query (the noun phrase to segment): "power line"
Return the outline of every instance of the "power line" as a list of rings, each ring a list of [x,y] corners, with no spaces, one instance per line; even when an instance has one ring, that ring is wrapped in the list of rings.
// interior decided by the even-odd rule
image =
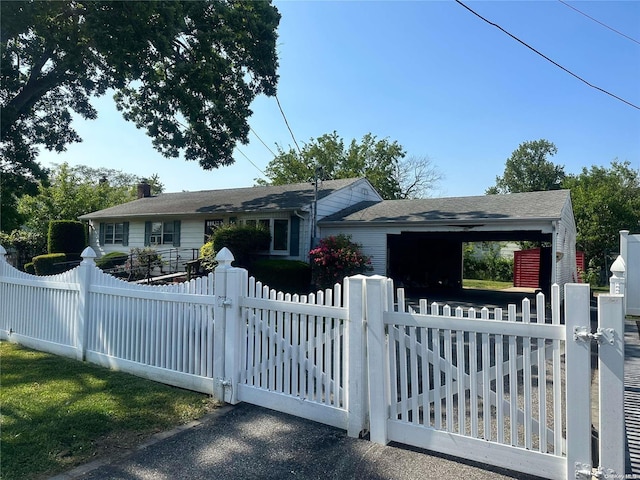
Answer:
[[[301,153],[301,150],[290,127],[288,121],[284,112],[282,108],[277,95],[274,95],[275,98],[277,102],[277,104],[282,115],[286,125],[289,130],[290,133],[297,148],[299,153]]]
[[[454,0],[460,5],[487,23],[497,28],[509,36],[545,59],[559,68],[587,85],[608,95],[636,109],[640,110],[640,107],[602,88],[592,84],[586,80],[556,62],[506,30],[497,24],[485,18],[459,0]]]
[[[251,126],[250,129],[252,133],[253,131],[253,133],[258,139],[271,153],[275,158],[277,156],[271,149],[261,138],[255,131]]]
[[[637,40],[619,31],[600,21],[592,17],[578,9],[566,2],[562,0],[557,0],[561,3],[579,13],[595,22],[608,29],[640,45],[640,41]]]
[[[255,167],[262,175],[268,178],[267,176],[254,162],[245,154],[236,146],[236,150],[251,163],[251,165]]]

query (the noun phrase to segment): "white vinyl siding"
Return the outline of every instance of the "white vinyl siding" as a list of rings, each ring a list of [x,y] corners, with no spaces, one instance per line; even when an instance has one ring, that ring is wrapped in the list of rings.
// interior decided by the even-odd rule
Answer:
[[[367,227],[362,228],[344,229],[331,227],[329,228],[323,228],[321,232],[323,238],[333,235],[344,234],[350,235],[353,242],[361,244],[363,253],[371,258],[373,270],[366,274],[386,275],[387,263],[387,249],[386,234],[382,229]]]

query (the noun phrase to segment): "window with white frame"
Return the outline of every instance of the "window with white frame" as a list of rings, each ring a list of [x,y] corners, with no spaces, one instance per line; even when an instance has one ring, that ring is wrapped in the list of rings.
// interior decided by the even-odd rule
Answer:
[[[288,253],[289,249],[289,237],[290,223],[289,219],[248,219],[243,221],[246,226],[262,228],[270,232],[271,236],[271,244],[270,249],[271,253]]]
[[[205,220],[204,233],[205,231],[204,240],[204,244],[211,240],[211,237],[216,230],[224,224],[224,219],[209,219]]]
[[[174,235],[176,234],[175,229],[175,222],[171,221],[169,222],[151,222],[151,226],[149,238],[149,244],[154,245],[175,244],[175,240]]]
[[[124,228],[124,223],[105,223],[104,227],[105,229],[104,244],[122,244],[123,240]]]

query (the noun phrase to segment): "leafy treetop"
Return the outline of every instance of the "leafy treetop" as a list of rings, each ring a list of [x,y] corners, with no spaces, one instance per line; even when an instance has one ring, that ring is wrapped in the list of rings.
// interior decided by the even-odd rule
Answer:
[[[37,175],[42,172],[35,161],[38,144],[61,153],[68,143],[82,141],[71,125],[73,112],[85,119],[97,118],[89,97],[102,95],[113,88],[117,106],[126,119],[147,130],[155,148],[168,157],[177,157],[181,151],[187,160],[197,160],[205,170],[233,163],[232,152],[237,142],[248,142],[250,104],[257,94],[275,95],[277,80],[276,30],[281,15],[269,2],[226,0],[154,2],[104,1],[0,2],[0,39],[1,43],[0,96],[1,170]]]

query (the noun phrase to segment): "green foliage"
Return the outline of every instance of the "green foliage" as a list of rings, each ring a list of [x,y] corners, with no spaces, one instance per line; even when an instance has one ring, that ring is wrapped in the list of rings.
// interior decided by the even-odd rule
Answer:
[[[70,220],[58,220],[49,222],[49,229],[47,239],[49,253],[65,253],[69,259],[80,259],[82,251],[88,246],[86,227],[82,222]]]
[[[259,227],[233,225],[218,228],[215,232],[212,239],[214,252],[218,252],[225,247],[229,249],[233,255],[235,259],[234,265],[249,268],[253,262],[254,258],[259,252],[268,251],[270,246],[271,238],[270,232]]]
[[[494,280],[504,282],[513,282],[513,268],[514,262],[512,258],[504,258],[500,256],[500,243],[487,243],[485,248],[481,253],[477,252],[472,244],[464,244],[463,278],[467,279],[486,280]]]
[[[54,167],[50,177],[50,184],[40,184],[35,195],[24,194],[18,201],[18,210],[25,219],[25,226],[29,231],[39,232],[46,236],[49,220],[76,220],[82,215],[137,199],[136,186],[142,179],[137,176],[110,169],[100,168],[96,169],[81,165],[72,167],[64,163]],[[164,187],[155,174],[148,181],[152,188],[152,193],[160,193]]]
[[[589,169],[584,168],[580,174],[568,177],[562,186],[571,189],[571,197],[577,229],[577,249],[585,252],[586,263],[591,271],[590,278],[601,276],[602,280],[608,275],[607,268],[611,261],[610,255],[619,252],[619,230],[640,231],[640,170],[633,169],[629,162],[613,161],[610,167],[593,166]]]
[[[0,196],[0,233],[9,233],[20,228],[23,224],[25,220],[24,215],[20,214],[18,210],[18,204],[19,198],[26,194],[35,195],[37,192],[39,182],[46,183],[48,176],[48,170],[38,168],[38,172],[27,173],[27,169],[18,170],[10,169],[6,160],[0,157],[0,190],[2,193]]]
[[[29,274],[34,275],[36,274],[34,264],[33,262],[29,262],[25,264],[24,265],[24,271]]]
[[[217,261],[214,259],[217,253],[214,249],[213,244],[213,240],[209,241],[200,247],[199,254],[200,266],[206,271],[213,271],[217,265]]]
[[[321,239],[318,246],[309,252],[312,274],[312,283],[321,289],[332,287],[336,283],[341,282],[345,277],[366,272],[372,270],[370,258],[362,253],[362,245],[351,241],[351,235],[340,234],[336,236],[331,236]]]
[[[36,275],[43,276],[61,273],[69,269],[67,265],[66,266],[67,256],[63,253],[52,253],[48,254],[40,255],[33,258],[33,263]]]
[[[103,270],[110,270],[122,266],[123,268],[129,256],[127,253],[121,252],[110,252],[95,260],[96,266]]]
[[[2,359],[0,399],[3,413],[3,421],[0,437],[2,448],[1,477],[6,480],[49,478],[84,463],[94,460],[104,453],[139,444],[158,431],[167,430],[202,416],[213,408],[213,403],[207,395],[189,391],[67,358],[27,349],[4,341],[0,343],[0,355]]]
[[[2,140],[0,157],[5,159],[8,171],[20,169],[25,176],[38,169],[35,159],[39,144],[52,151],[63,152],[69,143],[82,141],[71,125],[74,113],[85,119],[96,119],[97,112],[90,102],[91,97],[104,95],[110,88],[116,91],[114,98],[125,119],[146,130],[155,148],[167,157],[178,157],[182,151],[185,160],[198,160],[205,169],[233,163],[233,151],[237,142],[248,142],[250,104],[259,93],[271,96],[276,93],[277,75],[276,31],[280,18],[277,9],[268,2],[175,1],[171,2],[66,2],[0,2],[1,55],[0,90],[0,136]]]
[[[155,249],[147,247],[143,248],[136,247],[131,249],[129,254],[125,263],[125,270],[129,276],[129,280],[138,280],[150,277],[153,269],[160,267],[165,264],[160,254]]]
[[[555,155],[558,149],[552,142],[542,139],[535,141],[528,141],[519,145],[506,162],[503,176],[496,177],[496,185],[487,189],[486,194],[499,194],[554,190],[562,188],[562,183],[565,177],[564,167],[553,164],[547,157]]]
[[[423,195],[442,178],[427,157],[412,157],[404,161],[405,151],[397,141],[392,142],[387,139],[377,140],[376,136],[368,132],[359,143],[354,138],[346,147],[343,139],[335,131],[330,134],[325,134],[305,144],[300,152],[291,148],[287,152],[278,146],[278,154],[268,165],[265,170],[268,181],[258,181],[259,184],[279,185],[309,181],[315,178],[316,168],[320,166],[319,177],[325,180],[360,177],[365,176],[384,199],[408,198]]]
[[[311,279],[311,266],[305,262],[292,260],[276,259],[260,259],[255,261],[250,272],[255,278],[271,288],[284,292],[304,294],[309,292]]]
[[[37,232],[31,232],[23,230],[15,230],[8,234],[0,232],[0,244],[4,246],[6,250],[14,250],[17,255],[17,265],[21,265],[31,260],[34,256],[42,254],[47,252],[46,238]]]

